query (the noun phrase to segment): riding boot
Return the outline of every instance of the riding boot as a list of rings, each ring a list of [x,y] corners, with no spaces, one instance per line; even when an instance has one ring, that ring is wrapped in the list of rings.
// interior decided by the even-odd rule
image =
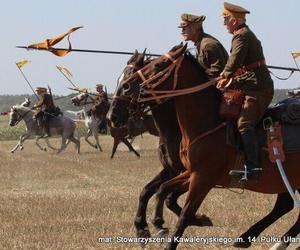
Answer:
[[[258,179],[262,171],[262,168],[260,168],[259,151],[259,146],[257,138],[254,130],[248,130],[242,134],[241,135],[244,150],[245,156],[245,163],[244,170],[240,171],[241,170],[231,170],[229,173],[230,177],[231,176],[239,177],[241,182],[242,181],[253,180]]]

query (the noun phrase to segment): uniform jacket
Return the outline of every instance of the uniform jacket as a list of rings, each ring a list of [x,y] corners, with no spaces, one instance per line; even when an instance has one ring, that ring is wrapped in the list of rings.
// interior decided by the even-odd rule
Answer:
[[[226,79],[233,77],[238,68],[252,64],[265,59],[262,48],[261,43],[247,25],[243,24],[240,28],[235,31],[232,39],[231,52],[227,63],[222,74]],[[273,82],[269,72],[266,65],[262,65],[246,72],[239,76],[235,77],[234,85],[238,88],[245,90],[255,90],[266,89],[273,90]]]
[[[218,77],[224,68],[226,64],[228,58],[228,54],[222,44],[215,38],[210,35],[203,33],[196,43],[195,44],[198,52],[197,59],[201,66],[204,68],[205,72],[209,78],[213,78]]]

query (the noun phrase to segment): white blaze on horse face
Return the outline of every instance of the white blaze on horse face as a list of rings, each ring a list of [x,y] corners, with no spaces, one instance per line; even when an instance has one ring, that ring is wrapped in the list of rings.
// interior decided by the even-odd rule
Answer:
[[[118,83],[116,84],[120,85],[124,78],[124,73],[122,73],[118,79]]]

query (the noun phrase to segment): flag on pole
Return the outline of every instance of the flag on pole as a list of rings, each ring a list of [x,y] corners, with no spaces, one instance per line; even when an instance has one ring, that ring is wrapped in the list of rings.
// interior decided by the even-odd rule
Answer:
[[[70,40],[70,34],[78,29],[84,27],[82,26],[78,26],[80,27],[76,27],[72,28],[67,32],[63,34],[50,39],[47,39],[43,42],[35,43],[28,46],[28,48],[43,48],[49,50],[49,51],[57,56],[61,56],[60,57],[64,56],[70,52],[72,48]],[[65,50],[58,50],[52,47],[53,46],[58,43],[65,38],[66,37],[67,37],[69,45],[69,48]]]
[[[292,52],[292,55],[294,59],[300,56],[300,52]]]
[[[67,68],[59,66],[56,66],[59,71],[66,74],[68,77],[72,77],[72,74]]]
[[[16,62],[17,67],[20,69],[26,64],[31,62],[28,60],[22,60],[18,62]]]

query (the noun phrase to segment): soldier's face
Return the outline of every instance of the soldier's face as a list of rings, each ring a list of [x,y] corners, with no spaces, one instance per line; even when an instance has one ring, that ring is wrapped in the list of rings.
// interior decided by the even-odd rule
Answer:
[[[196,42],[198,38],[199,33],[198,30],[198,26],[193,23],[191,23],[186,26],[181,28],[182,29],[181,34],[183,38],[184,41],[191,41]]]
[[[229,15],[226,16],[223,16],[224,20],[224,24],[226,27],[229,33],[233,34],[233,33],[235,27],[236,21],[237,20]]]

